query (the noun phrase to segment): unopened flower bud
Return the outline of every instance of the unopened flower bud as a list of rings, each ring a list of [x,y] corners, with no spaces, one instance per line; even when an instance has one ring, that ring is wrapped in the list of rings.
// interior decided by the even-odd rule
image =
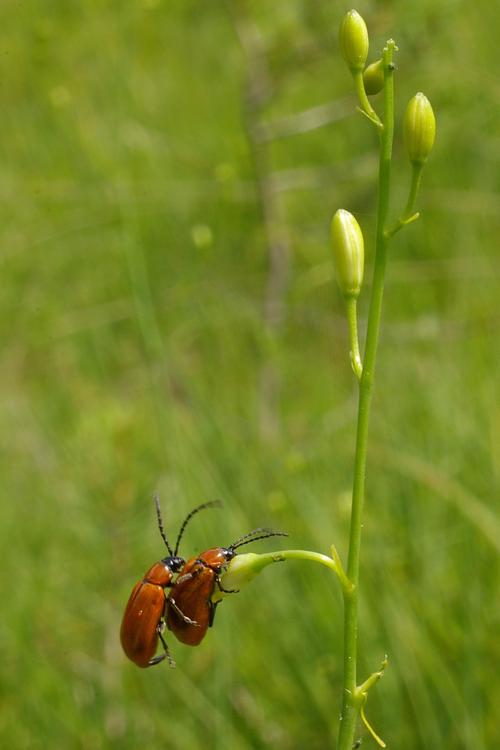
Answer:
[[[364,20],[358,12],[353,9],[348,12],[344,17],[341,23],[339,31],[339,42],[341,53],[352,72],[363,71],[368,54],[369,44],[368,31]]]
[[[379,60],[366,67],[363,73],[363,79],[365,90],[367,95],[374,95],[380,92],[384,85],[384,76],[383,61]]]
[[[279,561],[278,556],[275,560],[272,556],[252,553],[237,554],[230,562],[226,570],[221,577],[221,587],[216,586],[211,600],[215,603],[221,600],[227,592],[239,591],[242,587],[248,583],[261,572],[263,568],[275,561]]]
[[[426,96],[422,93],[417,93],[410,101],[407,107],[404,119],[404,137],[407,151],[411,162],[415,164],[423,164],[426,160],[434,144],[435,138],[436,126],[435,117],[430,103]]]
[[[331,222],[331,237],[333,249],[337,281],[343,294],[348,297],[355,297],[359,295],[363,279],[364,265],[364,242],[362,233],[358,223],[353,215],[344,209],[338,209]]]

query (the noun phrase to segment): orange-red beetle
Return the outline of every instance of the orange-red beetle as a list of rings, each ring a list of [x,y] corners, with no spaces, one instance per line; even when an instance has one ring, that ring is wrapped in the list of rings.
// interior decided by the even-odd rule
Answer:
[[[175,665],[162,634],[165,627],[164,615],[166,603],[165,589],[171,586],[174,574],[180,570],[185,563],[184,559],[178,556],[179,545],[188,522],[200,510],[218,505],[217,501],[202,504],[189,513],[181,526],[174,551],[170,547],[164,531],[158,497],[154,497],[160,533],[170,554],[153,565],[133,588],[124,613],[120,633],[121,643],[126,656],[140,667],[147,667],[160,663],[166,656],[171,666]],[[155,657],[158,644],[159,638],[165,652]]]
[[[211,601],[216,586],[226,593],[237,593],[223,589],[220,580],[225,568],[236,554],[235,549],[255,541],[273,536],[287,536],[287,533],[265,528],[258,528],[248,533],[226,548],[220,547],[212,548],[189,560],[180,571],[167,599],[166,618],[168,627],[180,642],[193,646],[198,645],[204,637],[207,631],[213,624],[217,604]]]

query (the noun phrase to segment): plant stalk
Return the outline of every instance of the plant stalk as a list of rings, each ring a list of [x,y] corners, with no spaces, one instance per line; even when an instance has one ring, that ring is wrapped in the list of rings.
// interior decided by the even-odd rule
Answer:
[[[357,324],[357,301],[356,297],[351,296],[346,299],[346,308],[349,328],[350,348],[350,358],[353,371],[359,381],[361,379],[362,369],[362,363],[359,348]]]
[[[349,545],[347,575],[353,586],[352,591],[343,590],[344,602],[344,671],[342,707],[337,750],[352,750],[357,719],[364,700],[357,687],[357,646],[359,567],[363,508],[364,504],[368,430],[383,297],[387,246],[386,225],[389,206],[390,179],[394,122],[393,54],[395,46],[391,39],[387,44],[383,52],[384,74],[384,104],[383,127],[379,130],[380,139],[376,243],[373,280],[368,319],[365,350],[362,373],[359,383],[358,413]]]

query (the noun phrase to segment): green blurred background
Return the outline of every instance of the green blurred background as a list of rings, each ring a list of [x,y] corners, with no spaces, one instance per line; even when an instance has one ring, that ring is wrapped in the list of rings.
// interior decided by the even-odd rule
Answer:
[[[341,205],[357,214],[367,238],[373,235],[377,154],[374,132],[354,108],[350,78],[338,54],[336,28],[349,5],[327,1],[80,0],[4,1],[0,7],[1,97],[0,226],[0,368],[2,589],[0,745],[11,749],[121,748],[323,750],[334,745],[341,690],[341,603],[338,587],[326,569],[292,562],[274,568],[220,608],[214,628],[196,650],[169,639],[178,667],[140,670],[124,658],[117,638],[123,608],[134,582],[164,553],[150,497],[158,489],[171,538],[190,508],[219,497],[225,508],[196,517],[181,548],[186,557],[211,545],[226,544],[256,525],[272,525],[290,532],[289,546],[327,551],[333,538],[345,556],[357,394],[348,363],[344,308],[332,277],[328,238],[329,217]],[[438,140],[422,183],[422,219],[399,235],[392,245],[370,441],[369,480],[363,545],[360,671],[365,676],[389,654],[388,674],[371,695],[367,714],[390,748],[500,748],[499,530],[500,410],[498,399],[500,309],[500,79],[498,75],[498,8],[488,0],[363,1],[358,4],[371,30],[372,61],[390,35],[399,43],[393,217],[404,204],[409,170],[401,144],[400,117],[409,98],[420,89],[431,99],[438,118]],[[361,328],[365,325],[369,280],[361,301]],[[282,548],[278,539],[252,549]],[[374,243],[368,239],[368,279]]]

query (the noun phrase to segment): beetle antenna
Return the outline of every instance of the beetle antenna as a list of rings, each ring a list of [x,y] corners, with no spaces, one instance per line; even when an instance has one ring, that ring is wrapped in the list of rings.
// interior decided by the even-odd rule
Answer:
[[[174,553],[174,556],[177,556],[179,545],[187,525],[193,516],[203,509],[217,507],[221,507],[221,501],[217,500],[201,504],[192,510],[185,519],[180,529],[177,539]]]
[[[170,555],[171,556],[175,556],[174,555],[168,541],[164,530],[158,494],[155,494],[153,499],[155,503],[158,523],[160,533]]]
[[[288,537],[288,533],[268,528],[257,528],[241,537],[232,544],[230,545],[228,549],[233,550],[241,546],[263,539],[274,536],[281,536]]]

